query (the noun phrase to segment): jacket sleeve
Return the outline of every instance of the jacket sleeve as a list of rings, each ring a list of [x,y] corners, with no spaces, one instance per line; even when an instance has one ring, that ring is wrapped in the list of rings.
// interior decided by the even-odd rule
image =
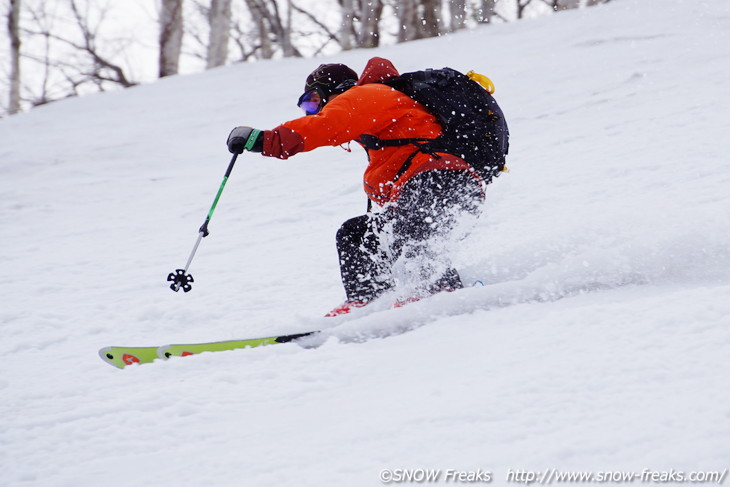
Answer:
[[[321,146],[336,146],[358,138],[362,133],[379,133],[394,121],[388,114],[400,103],[400,97],[387,95],[392,89],[383,85],[369,85],[352,88],[327,104],[320,113],[292,120],[264,133],[263,155],[285,159],[299,152],[309,151]]]
[[[272,130],[264,131],[262,154],[271,157],[276,157],[282,159],[287,159],[288,157],[304,150],[304,142],[302,137],[296,132],[284,126],[279,126]]]

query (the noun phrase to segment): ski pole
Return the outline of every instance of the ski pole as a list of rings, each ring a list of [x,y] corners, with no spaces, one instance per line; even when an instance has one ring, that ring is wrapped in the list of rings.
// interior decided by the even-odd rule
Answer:
[[[184,269],[177,269],[168,275],[167,281],[173,283],[169,286],[173,291],[177,292],[181,289],[185,292],[191,291],[191,283],[195,281],[192,276],[188,272],[191,263],[201,241],[205,237],[209,236],[208,226],[226,184],[230,176],[239,153],[234,153],[231,159],[223,179],[216,196],[204,222],[200,228],[198,236]]]

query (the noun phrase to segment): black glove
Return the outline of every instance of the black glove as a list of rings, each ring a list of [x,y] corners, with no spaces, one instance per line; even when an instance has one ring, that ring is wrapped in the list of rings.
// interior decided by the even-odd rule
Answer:
[[[245,126],[240,126],[233,129],[229,135],[227,141],[228,150],[232,153],[240,154],[245,150],[256,152],[262,152],[264,133],[260,130]]]

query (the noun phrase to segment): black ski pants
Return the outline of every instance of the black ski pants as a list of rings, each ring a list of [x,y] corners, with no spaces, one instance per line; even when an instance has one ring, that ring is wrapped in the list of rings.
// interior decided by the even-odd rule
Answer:
[[[368,302],[393,287],[396,281],[402,280],[404,276],[394,276],[394,266],[396,262],[402,263],[402,267],[410,270],[405,278],[415,282],[408,283],[417,294],[426,295],[442,291],[459,289],[463,287],[459,274],[448,263],[443,245],[455,244],[459,236],[453,234],[461,216],[466,213],[476,216],[480,213],[484,196],[482,184],[466,170],[430,170],[416,175],[405,184],[396,203],[388,205],[381,213],[370,213],[347,220],[338,231],[336,238],[342,280],[348,301]],[[444,265],[434,265],[437,261]]]

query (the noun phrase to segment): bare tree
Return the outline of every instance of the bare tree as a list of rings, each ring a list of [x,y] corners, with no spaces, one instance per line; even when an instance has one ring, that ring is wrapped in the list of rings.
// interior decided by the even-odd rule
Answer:
[[[38,50],[39,43],[35,42],[36,49],[26,48],[23,53],[23,59],[35,63],[33,84],[24,84],[23,91],[28,93],[28,102],[33,106],[42,105],[59,99],[78,95],[83,91],[103,91],[109,86],[132,87],[137,83],[129,78],[121,65],[113,60],[124,50],[119,47],[119,43],[109,39],[100,40],[99,35],[107,12],[106,7],[77,0],[67,0],[54,5],[51,14],[46,9],[46,3],[38,2],[33,6],[28,6],[23,9],[28,15],[27,25],[21,29],[23,35],[29,39],[40,38],[42,48]],[[64,29],[58,29],[56,24],[58,20],[64,22]],[[117,49],[102,50],[101,43],[108,48],[116,45]],[[61,7],[61,15],[57,16],[55,7]]]
[[[358,47],[362,47],[369,48],[378,47],[380,39],[380,35],[379,24],[383,8],[383,4],[381,0],[362,0],[360,8],[360,17],[361,21],[359,34],[357,39],[358,43]]]
[[[280,48],[284,57],[301,57],[302,55],[292,42],[292,13],[295,9],[291,0],[287,0],[286,19],[283,19],[278,4],[276,0],[245,0],[258,31],[263,57],[267,58],[273,55],[275,45]]]
[[[227,52],[229,45],[238,51],[233,56],[238,62],[256,58],[268,59],[278,54],[288,57],[303,56],[294,42],[305,40],[307,55],[316,55],[332,42],[340,44],[339,33],[323,22],[316,10],[299,8],[293,0],[246,0],[235,3],[230,0],[184,0],[194,9],[185,11],[185,32],[186,40],[184,53],[206,61],[207,69],[224,64],[228,57]],[[247,11],[251,19],[242,21],[232,19],[232,15],[246,14],[240,11],[240,5]],[[203,18],[207,19],[205,23],[199,22]],[[357,40],[352,34],[350,40]],[[226,53],[221,52],[225,47]]]
[[[343,50],[348,50],[354,48],[368,48],[380,46],[380,25],[384,4],[384,0],[338,0],[341,10],[341,22],[337,40]],[[317,22],[320,28],[324,27],[321,22]]]
[[[178,73],[180,56],[182,48],[183,26],[183,0],[162,0],[159,18],[160,33],[159,38],[159,77],[163,77],[176,74]]]
[[[338,33],[333,32],[330,28],[321,21],[311,12],[297,6],[290,0],[289,4],[292,12],[296,11],[300,14],[306,17],[320,30],[315,33],[322,35],[325,40],[320,46],[312,55],[315,56],[319,54],[331,41],[341,46],[340,42],[340,38],[338,37]]]
[[[579,8],[583,6],[588,7],[593,6],[604,3],[607,3],[611,0],[542,0],[546,3],[555,11],[560,11],[570,9]]]
[[[231,0],[211,0],[209,13],[208,14],[210,30],[209,41],[207,51],[207,60],[206,69],[224,65],[227,59],[228,53],[228,46],[230,34]]]
[[[463,29],[466,27],[466,0],[449,0],[450,14],[450,30],[455,31]]]
[[[478,23],[491,23],[496,15],[496,6],[497,0],[481,0],[477,9],[476,14],[476,19]]]
[[[354,0],[340,0],[341,8],[341,24],[339,34],[339,41],[340,45],[343,50],[349,50],[353,48],[354,19],[355,17],[355,4]]]
[[[20,111],[20,54],[21,42],[19,30],[19,21],[21,5],[21,0],[10,0],[8,15],[8,32],[10,40],[10,55],[11,59],[8,113],[12,115]]]
[[[115,83],[127,88],[135,85],[136,83],[128,79],[123,68],[102,54],[97,44],[98,32],[99,25],[103,22],[106,13],[105,9],[101,11],[100,18],[95,27],[92,27],[89,23],[89,15],[83,15],[78,6],[75,0],[70,0],[70,5],[83,39],[82,43],[76,43],[65,40],[59,37],[56,38],[65,42],[79,50],[89,55],[93,63],[91,69],[87,71],[87,75],[90,79],[98,81],[107,81]]]
[[[286,21],[283,23],[276,0],[271,0],[270,4],[272,5],[272,24],[282,47],[284,57],[291,57],[297,55],[301,56],[294,47],[291,36],[292,34],[292,4],[291,0],[287,0]]]
[[[30,21],[21,30],[24,37],[31,39],[35,37],[40,37],[41,53],[36,49],[25,49],[29,52],[22,52],[22,58],[38,65],[34,78],[38,82],[35,84],[23,83],[23,91],[27,93],[28,101],[33,107],[47,103],[66,96],[67,88],[55,89],[55,83],[51,81],[53,68],[52,67],[53,61],[50,54],[52,41],[51,34],[54,22],[53,17],[47,14],[44,3],[36,6],[28,6],[26,9],[29,15]]]
[[[421,38],[438,36],[444,31],[443,27],[442,4],[441,0],[420,0],[419,16],[423,19],[420,23]]]
[[[183,37],[185,41],[180,56],[189,56],[203,62],[201,64],[207,68],[208,56],[208,52],[211,39],[211,27],[210,23],[211,7],[211,0],[184,0],[185,4],[184,9]]]
[[[580,5],[580,0],[543,0],[556,12],[569,9],[578,8]]]
[[[524,11],[529,4],[530,4],[532,0],[517,0],[516,4],[517,12],[517,19],[522,19],[524,15]]]
[[[419,38],[419,31],[418,27],[419,21],[417,7],[417,0],[397,0],[395,6],[396,13],[398,20],[399,28],[397,38],[399,43],[411,41]]]
[[[400,27],[397,36],[398,42],[403,42],[430,37],[434,37],[439,35],[445,31],[443,23],[442,8],[442,0],[397,0],[395,7],[396,13]]]

